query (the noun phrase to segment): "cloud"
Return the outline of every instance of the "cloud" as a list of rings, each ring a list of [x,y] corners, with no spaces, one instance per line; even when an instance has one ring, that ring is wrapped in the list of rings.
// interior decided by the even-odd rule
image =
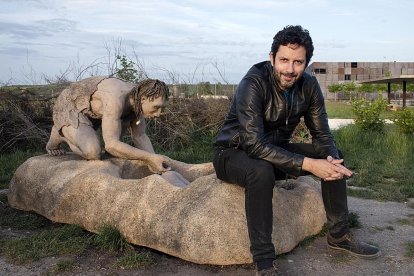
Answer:
[[[315,43],[315,48],[327,48],[340,49],[347,48],[348,46],[348,45],[342,42],[334,41],[334,40],[332,41],[324,41]]]
[[[19,57],[32,55],[36,55],[39,53],[35,50],[29,49],[26,47],[3,47],[1,48],[0,49],[0,53],[1,55],[5,55],[13,57]]]
[[[25,23],[0,22],[0,32],[4,35],[8,35],[15,39],[19,39],[30,40],[43,37],[52,36],[57,33],[75,31],[76,29],[76,22],[70,20],[62,19],[51,19],[49,20],[42,20],[24,24]]]

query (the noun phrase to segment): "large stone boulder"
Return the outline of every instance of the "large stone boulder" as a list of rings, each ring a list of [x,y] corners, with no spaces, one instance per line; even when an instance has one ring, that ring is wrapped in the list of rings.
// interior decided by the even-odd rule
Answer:
[[[18,209],[35,212],[57,222],[79,225],[92,232],[99,232],[103,225],[111,225],[117,228],[128,241],[134,244],[149,247],[195,263],[222,265],[250,263],[251,259],[244,207],[244,189],[236,185],[224,183],[216,178],[211,163],[192,165],[173,161],[173,168],[191,181],[190,185],[184,188],[173,186],[160,176],[151,173],[142,162],[111,158],[95,161],[85,161],[74,155],[55,157],[43,155],[30,158],[17,169],[10,184],[8,197],[10,206]],[[302,177],[294,180],[278,182],[285,187],[275,187],[273,200],[274,204],[273,240],[278,254],[290,251],[303,239],[319,232],[326,220],[319,186],[312,178]]]

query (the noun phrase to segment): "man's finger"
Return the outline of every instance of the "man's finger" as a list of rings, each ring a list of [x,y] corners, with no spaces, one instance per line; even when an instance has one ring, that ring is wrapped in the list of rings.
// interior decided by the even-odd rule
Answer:
[[[336,165],[337,164],[342,164],[344,160],[342,159],[332,159],[332,161],[330,161],[331,163]]]
[[[340,164],[338,164],[334,165],[338,168],[340,168],[340,171],[338,171],[347,176],[352,176],[353,172],[352,171],[348,169],[344,166]]]

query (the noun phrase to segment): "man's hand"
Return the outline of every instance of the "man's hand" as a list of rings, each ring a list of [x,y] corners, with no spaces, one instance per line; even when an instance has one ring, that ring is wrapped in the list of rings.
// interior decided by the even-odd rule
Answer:
[[[305,158],[302,166],[303,170],[307,171],[325,180],[326,181],[330,181],[342,179],[345,176],[352,176],[352,172],[344,166],[342,164],[344,159],[334,159],[329,155],[326,160],[324,159],[314,159],[306,157]]]
[[[155,154],[151,154],[151,156],[146,160],[147,162],[147,164],[151,172],[158,174],[161,174],[167,171],[171,170],[171,168],[169,164],[168,163],[168,158],[162,155]]]

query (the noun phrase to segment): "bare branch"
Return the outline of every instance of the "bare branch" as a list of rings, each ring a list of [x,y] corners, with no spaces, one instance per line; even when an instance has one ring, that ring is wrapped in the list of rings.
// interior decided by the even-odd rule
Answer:
[[[225,84],[229,84],[229,83],[226,77],[225,65],[223,61],[222,66],[222,68],[219,67],[217,60],[215,60],[211,62],[211,65],[215,68],[221,79]],[[216,80],[214,81],[219,82],[216,78],[214,79]]]

